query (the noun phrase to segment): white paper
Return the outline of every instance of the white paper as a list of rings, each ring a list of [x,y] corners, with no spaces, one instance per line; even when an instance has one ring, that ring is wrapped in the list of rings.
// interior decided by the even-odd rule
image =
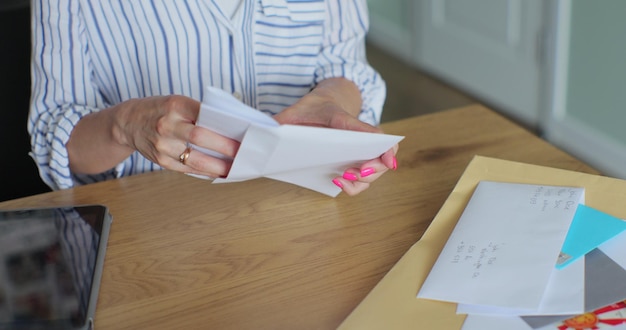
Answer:
[[[584,188],[549,186],[480,181],[470,200],[420,291],[417,297],[422,298],[468,304],[527,310],[538,310],[560,251],[578,204],[584,202]]]
[[[214,183],[235,182],[265,177],[290,183],[311,189],[333,197],[339,194],[342,190],[332,183],[333,178],[341,175],[348,167],[359,167],[362,163],[378,157],[401,141],[403,137],[399,136],[306,126],[290,125],[280,125],[271,117],[240,102],[228,93],[208,86],[206,98],[201,107],[197,125],[214,131],[242,143],[227,177],[223,179],[214,179]],[[213,156],[224,157],[211,151],[194,146],[194,148]]]
[[[585,300],[584,282],[585,268],[584,257],[573,262],[567,267],[560,269],[554,268],[542,300],[538,310],[524,310],[503,308],[488,306],[484,306],[461,304],[457,305],[457,314],[512,316],[560,315],[580,314],[584,312]]]

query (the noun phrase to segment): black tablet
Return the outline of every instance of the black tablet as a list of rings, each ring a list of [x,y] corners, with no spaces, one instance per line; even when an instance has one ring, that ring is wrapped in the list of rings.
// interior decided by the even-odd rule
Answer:
[[[0,329],[92,329],[95,310],[108,236],[112,219],[106,207],[99,205],[86,205],[69,207],[13,210],[0,210]]]

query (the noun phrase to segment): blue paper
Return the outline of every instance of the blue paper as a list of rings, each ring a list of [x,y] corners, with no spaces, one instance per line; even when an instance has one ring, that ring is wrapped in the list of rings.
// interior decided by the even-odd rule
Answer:
[[[575,260],[588,253],[603,243],[612,238],[626,229],[626,222],[620,219],[582,204],[578,206],[558,259],[556,267],[560,269],[566,266]]]

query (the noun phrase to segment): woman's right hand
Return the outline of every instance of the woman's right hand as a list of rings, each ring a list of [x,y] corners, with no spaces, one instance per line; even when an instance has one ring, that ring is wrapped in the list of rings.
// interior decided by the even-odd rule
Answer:
[[[230,169],[231,161],[210,156],[196,150],[191,149],[186,157],[182,157],[190,143],[206,149],[212,150],[229,158],[234,158],[239,146],[238,142],[201,127],[194,125],[200,110],[200,102],[184,96],[172,95],[128,100],[113,107],[83,117],[75,127],[68,143],[68,151],[70,155],[70,167],[76,172],[96,174],[108,170],[121,162],[136,150],[149,160],[167,169],[187,173],[212,177],[225,177]],[[87,149],[99,150],[95,155]]]

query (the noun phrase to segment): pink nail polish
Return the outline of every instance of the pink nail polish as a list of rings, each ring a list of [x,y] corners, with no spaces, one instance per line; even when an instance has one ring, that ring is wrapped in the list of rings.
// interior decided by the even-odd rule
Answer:
[[[396,170],[398,166],[397,161],[397,159],[394,155],[393,160],[393,168],[391,169]]]
[[[362,169],[360,173],[361,175],[361,177],[366,177],[375,173],[375,169],[371,167],[367,167],[367,168]]]
[[[345,179],[351,181],[355,181],[359,178],[354,174],[349,172],[344,172],[343,177]]]
[[[340,188],[343,188],[343,184],[337,179],[333,179],[332,181],[334,184]]]

